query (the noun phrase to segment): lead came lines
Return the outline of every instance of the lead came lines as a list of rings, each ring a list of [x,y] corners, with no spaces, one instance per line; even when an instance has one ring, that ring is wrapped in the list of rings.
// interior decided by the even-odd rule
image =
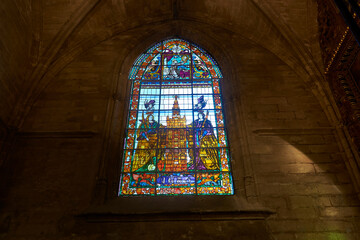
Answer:
[[[145,57],[139,57],[136,63],[139,65],[138,72],[143,68],[141,83],[138,90],[136,122],[133,136],[128,135],[127,141],[132,142],[132,150],[126,143],[124,158],[128,156],[126,151],[131,151],[131,157],[129,177],[129,185],[120,187],[120,195],[149,194],[153,195],[162,194],[187,194],[180,189],[187,183],[187,189],[196,195],[203,194],[233,194],[232,180],[230,173],[223,171],[223,158],[229,170],[230,165],[226,141],[226,133],[224,128],[218,128],[217,123],[221,123],[218,117],[222,116],[221,99],[218,94],[214,93],[213,77],[210,69],[215,69],[214,72],[218,72],[218,67],[215,65],[211,67],[204,62],[204,56],[208,62],[214,62],[206,53],[198,57],[200,65],[195,66],[193,56],[199,49],[190,44],[187,52],[180,49],[186,41],[176,39],[170,44],[166,41],[167,48],[163,49],[165,42],[161,42],[161,51],[158,66],[148,67],[154,62],[150,58],[146,67],[139,61],[150,56],[159,56],[148,51]],[[143,101],[153,101],[158,101],[156,109],[150,110],[143,106]],[[155,174],[154,182],[150,181],[150,185],[146,185],[146,179],[140,179],[139,175],[146,178],[146,174]],[[226,187],[223,181],[228,174],[230,186]],[[185,56],[189,56],[190,61],[188,69],[186,66],[186,60]],[[126,173],[123,166],[121,185]],[[196,66],[198,77],[194,78],[193,72]],[[171,109],[171,96],[175,98],[172,110]],[[148,85],[143,85],[147,75],[151,77],[146,81]],[[146,100],[141,97],[143,89],[146,96]],[[132,69],[131,76],[138,76]],[[191,111],[191,120],[186,117]],[[166,49],[167,58],[165,63],[164,56]],[[185,154],[186,165],[181,165],[184,160]],[[133,102],[131,102],[130,112],[133,108]],[[167,72],[170,77],[163,77]],[[170,122],[176,125],[169,127]],[[213,177],[205,177],[206,173]],[[170,60],[173,65],[167,65]],[[190,92],[185,90],[190,86]],[[172,48],[171,44],[178,46]],[[128,127],[130,124],[130,119],[128,119]],[[223,138],[225,146],[221,143]],[[191,109],[188,104],[190,99]],[[158,45],[152,49],[158,49]],[[149,71],[155,71],[152,75]],[[162,171],[160,168],[163,162]]]

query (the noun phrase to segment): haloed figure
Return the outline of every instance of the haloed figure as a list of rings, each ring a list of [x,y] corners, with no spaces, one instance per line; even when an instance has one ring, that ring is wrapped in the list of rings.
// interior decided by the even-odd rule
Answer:
[[[189,147],[192,147],[189,151],[190,161],[188,169],[191,170],[197,169],[198,170],[219,170],[219,159],[217,147],[218,147],[216,138],[214,134],[213,127],[211,123],[208,119],[208,111],[206,117],[202,110],[198,110],[198,118],[192,123],[188,127],[190,137],[189,142]]]
[[[138,142],[136,147],[135,154],[132,166],[132,171],[151,171],[155,170],[156,150],[157,139],[159,124],[154,118],[154,114],[153,109],[154,111],[155,100],[151,100],[144,103],[147,115],[145,119],[143,112],[141,123],[138,130],[137,139]]]

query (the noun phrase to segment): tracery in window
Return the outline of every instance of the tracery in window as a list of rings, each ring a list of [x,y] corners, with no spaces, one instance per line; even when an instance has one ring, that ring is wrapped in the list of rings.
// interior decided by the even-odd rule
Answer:
[[[199,47],[187,41],[180,39],[169,39],[160,42],[151,47],[136,60],[129,76],[132,84],[123,158],[119,191],[119,195],[232,195],[234,191],[230,165],[229,151],[222,108],[221,91],[219,83],[222,79],[222,75],[218,66],[211,56]]]

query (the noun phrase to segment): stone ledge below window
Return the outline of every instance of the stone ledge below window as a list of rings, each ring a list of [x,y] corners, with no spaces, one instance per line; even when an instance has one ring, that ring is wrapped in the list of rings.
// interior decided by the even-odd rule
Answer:
[[[201,221],[224,220],[259,219],[265,219],[275,213],[273,210],[263,207],[259,204],[250,204],[245,200],[236,196],[168,196],[146,197],[142,196],[136,197],[121,197],[111,200],[104,204],[91,207],[77,217],[90,222],[137,221]]]

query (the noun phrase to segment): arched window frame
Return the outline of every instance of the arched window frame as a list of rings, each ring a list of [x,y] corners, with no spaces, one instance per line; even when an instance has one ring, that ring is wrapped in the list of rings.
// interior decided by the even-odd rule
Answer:
[[[227,120],[229,131],[229,139],[228,143],[232,156],[232,170],[235,189],[234,195],[225,196],[221,195],[196,196],[192,195],[164,196],[119,197],[118,193],[122,159],[122,140],[125,136],[129,103],[128,99],[131,94],[131,83],[128,79],[130,69],[140,54],[155,42],[161,41],[167,33],[162,33],[130,42],[126,48],[122,48],[126,57],[120,57],[114,66],[112,92],[112,98],[109,99],[105,124],[104,139],[97,177],[95,182],[91,206],[80,215],[88,221],[94,222],[133,221],[175,220],[211,219],[216,220],[241,219],[263,219],[273,213],[271,210],[261,207],[257,202],[257,194],[251,164],[251,159],[247,157],[249,152],[245,126],[238,94],[240,90],[235,86],[239,78],[238,73],[234,71],[237,65],[232,56],[222,44],[209,36],[201,34],[194,40],[214,55],[222,67],[225,81],[219,83],[222,90],[226,92],[226,96],[223,96],[224,104],[223,112]],[[190,40],[192,35],[186,34]],[[254,205],[249,203],[249,201],[257,203]]]
[[[222,75],[219,67],[215,60],[204,50],[193,43],[182,39],[169,39],[158,42],[151,47],[138,57],[132,69],[129,77],[132,82],[131,94],[126,138],[124,144],[124,152],[122,172],[119,189],[119,195],[179,195],[183,194],[202,195],[232,195],[234,191],[230,163],[230,158],[228,145],[226,139],[226,129],[225,118],[222,111],[222,99],[220,83],[222,79]],[[165,89],[167,82],[174,80],[168,77],[174,67],[181,68],[187,70],[188,75],[178,76],[176,80],[179,85],[188,82],[191,84],[190,94],[179,96],[192,100],[191,106],[189,111],[205,118],[202,125],[206,123],[210,126],[208,132],[214,131],[212,134],[206,132],[207,139],[214,139],[214,141],[208,141],[204,146],[209,146],[209,142],[214,143],[211,148],[216,154],[210,156],[218,156],[218,167],[204,167],[205,170],[200,171],[200,167],[196,166],[194,172],[184,171],[181,173],[172,173],[173,175],[190,176],[196,179],[190,187],[182,188],[174,183],[169,187],[161,188],[163,183],[159,182],[160,177],[164,178],[166,174],[160,173],[160,168],[157,162],[162,160],[158,156],[155,164],[147,163],[152,170],[157,169],[154,175],[146,168],[145,172],[138,173],[140,166],[135,168],[136,172],[132,170],[135,161],[139,162],[140,157],[144,159],[142,155],[149,154],[148,151],[136,150],[136,148],[142,148],[153,142],[146,138],[147,131],[141,132],[138,128],[147,124],[143,124],[145,120],[144,113],[154,118],[154,110],[148,111],[145,108],[150,105],[141,106],[146,100],[141,98],[140,85],[147,81],[151,84],[155,84],[159,81],[159,91]],[[209,110],[213,112],[208,121],[209,111],[207,110],[206,118],[204,111],[207,103],[202,92],[197,92],[194,94],[198,82],[204,85],[210,83],[211,87],[205,90],[211,89],[211,94],[204,96],[212,98],[209,105],[213,104],[215,105]],[[166,61],[166,59],[173,59],[178,56],[181,63],[180,57],[190,56],[190,62],[185,66],[162,66]],[[170,42],[174,43],[176,41],[186,48],[180,49],[176,53],[176,43],[172,51],[167,48]],[[185,149],[192,152],[193,154],[208,151],[210,148],[203,148],[198,149],[195,147]],[[141,179],[149,178],[144,181],[144,187],[139,187],[133,176],[141,177]],[[187,115],[187,119],[194,117],[187,124],[190,126],[197,121],[201,123],[200,119],[195,120],[195,116]],[[214,180],[213,185],[200,185],[203,181]],[[158,120],[161,126],[161,107],[157,106],[160,118]],[[156,130],[151,129],[153,135],[158,136],[160,130]],[[171,151],[168,149],[164,150],[168,145],[156,148],[166,151]],[[197,130],[192,137],[193,140],[197,139]],[[139,123],[139,117],[142,111],[142,124]],[[167,96],[159,92],[155,97]],[[200,71],[194,67],[204,66]],[[207,130],[201,130],[201,126],[196,129],[205,132]],[[146,186],[147,181],[154,184]],[[153,109],[156,103],[156,100],[148,100],[154,102]],[[160,55],[161,59],[153,60]],[[160,145],[159,141],[153,145]],[[177,103],[177,95],[174,94]],[[158,103],[164,106],[164,102]],[[206,160],[210,158],[208,153]],[[208,170],[220,170],[212,172]],[[129,185],[135,185],[130,189]],[[140,131],[143,136],[139,137]],[[169,75],[165,75],[166,70]],[[198,103],[194,107],[197,99]],[[146,165],[142,163],[141,166]]]

